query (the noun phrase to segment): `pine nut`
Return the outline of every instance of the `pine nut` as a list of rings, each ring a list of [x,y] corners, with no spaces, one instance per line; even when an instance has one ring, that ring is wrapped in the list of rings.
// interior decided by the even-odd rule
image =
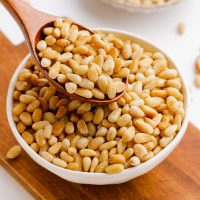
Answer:
[[[107,94],[110,99],[113,99],[116,95],[116,87],[115,82],[114,84],[111,80],[108,84],[107,90]]]
[[[56,121],[53,125],[53,135],[56,136],[60,136],[62,134],[65,127],[65,123],[61,121]]]
[[[111,141],[107,142],[101,145],[99,148],[100,151],[106,150],[110,150],[111,149],[117,145],[117,141]]]
[[[49,151],[50,154],[54,155],[58,153],[59,153],[60,150],[62,146],[62,144],[63,143],[59,142],[55,144],[50,147],[48,151]]]
[[[84,136],[89,134],[89,131],[87,125],[84,120],[79,120],[77,124],[77,128],[79,132],[83,135],[84,135]]]
[[[153,133],[153,129],[150,125],[146,123],[141,119],[142,120],[139,119],[134,121],[134,125],[136,126],[139,131],[149,134],[152,134]]]
[[[22,137],[27,144],[31,145],[33,143],[34,139],[33,135],[29,132],[27,131],[26,131],[22,133]]]
[[[126,130],[125,131],[122,136],[122,140],[124,143],[129,142],[134,138],[136,137],[134,137],[135,133],[135,128],[132,126],[130,127]]]
[[[89,142],[88,138],[83,137],[78,140],[76,145],[78,149],[83,149],[87,147]]]
[[[46,140],[44,136],[43,129],[41,129],[37,131],[35,137],[36,137],[36,141],[39,147],[44,147],[46,144]]]
[[[108,161],[108,151],[106,150],[104,150],[100,153],[99,160],[100,163],[104,161]]]
[[[103,173],[105,169],[108,165],[108,162],[106,161],[101,162],[99,165],[96,166],[95,171],[97,173]]]
[[[97,108],[97,109],[94,115],[93,119],[93,123],[96,124],[100,124],[102,121],[104,117],[104,110],[101,108]]]
[[[11,147],[7,153],[6,156],[7,159],[14,159],[18,157],[20,155],[21,151],[21,147],[18,145],[14,145],[16,146]]]
[[[53,155],[52,155],[49,153],[44,151],[40,153],[40,156],[49,162],[52,162],[53,160]]]
[[[96,156],[96,152],[94,150],[90,149],[81,149],[80,152],[81,157],[82,156],[86,156],[91,157]]]
[[[137,133],[134,137],[134,138],[135,143],[141,144],[142,143],[151,142],[152,140],[152,136],[148,134],[142,133]]]
[[[124,169],[124,165],[120,164],[112,164],[114,165],[109,165],[109,166],[105,168],[105,172],[109,174],[121,173]]]
[[[53,162],[52,160],[53,164],[54,164],[60,167],[65,168],[67,167],[67,163],[63,160],[58,158],[53,158]]]
[[[91,164],[91,158],[89,157],[84,157],[83,160],[83,170],[86,172],[88,172],[90,168]]]
[[[135,167],[136,166],[140,164],[140,159],[136,156],[132,156],[134,157],[131,157],[130,161],[130,165]]]
[[[113,111],[109,114],[108,119],[109,121],[115,123],[113,122],[117,122],[120,117],[121,113],[121,108],[119,108]]]
[[[89,142],[88,147],[89,149],[96,150],[101,146],[104,142],[105,141],[103,137],[97,137],[93,139]]]
[[[145,147],[141,144],[135,144],[134,147],[134,152],[136,156],[140,159],[146,156],[148,152],[147,151]]]
[[[91,91],[87,89],[79,88],[77,89],[76,89],[75,93],[80,96],[86,98],[90,99],[88,98],[92,98],[93,95]]]
[[[134,152],[133,148],[130,148],[126,149],[126,151],[124,151],[123,155],[127,161],[131,156],[132,156]]]
[[[61,159],[65,161],[66,163],[70,163],[74,161],[74,160],[73,156],[68,155],[65,151],[62,151],[60,154]]]
[[[118,126],[123,127],[121,126],[126,126],[129,122],[130,124],[131,118],[132,117],[128,114],[123,114],[125,115],[121,115],[118,120],[117,122]]]

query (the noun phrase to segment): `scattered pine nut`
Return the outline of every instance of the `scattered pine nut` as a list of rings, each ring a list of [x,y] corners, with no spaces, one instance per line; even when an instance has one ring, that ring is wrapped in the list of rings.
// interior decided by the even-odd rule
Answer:
[[[177,28],[177,30],[180,35],[184,34],[185,30],[185,24],[184,23],[180,23]]]
[[[21,151],[21,147],[18,145],[14,145],[16,146],[11,147],[7,153],[6,156],[7,159],[14,159],[18,157],[20,155]]]

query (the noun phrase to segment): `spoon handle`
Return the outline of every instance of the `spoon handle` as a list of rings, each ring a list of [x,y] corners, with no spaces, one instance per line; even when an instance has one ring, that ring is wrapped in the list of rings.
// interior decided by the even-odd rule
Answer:
[[[56,18],[52,16],[37,10],[33,8],[26,3],[21,0],[0,0],[0,1],[11,15],[14,18],[22,32],[28,44],[29,48],[31,48],[31,44],[33,47],[35,44],[35,39],[39,30],[46,24],[52,21]]]

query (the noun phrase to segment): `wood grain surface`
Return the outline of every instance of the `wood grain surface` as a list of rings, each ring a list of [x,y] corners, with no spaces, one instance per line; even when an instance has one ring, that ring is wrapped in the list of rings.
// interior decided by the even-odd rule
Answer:
[[[117,185],[101,186],[83,185],[71,183],[63,180],[37,165],[23,150],[22,154],[16,160],[8,161],[5,158],[6,153],[10,147],[16,143],[8,124],[6,116],[5,107],[6,96],[8,87],[9,81],[16,67],[28,51],[24,44],[16,47],[12,46],[2,34],[0,33],[0,107],[0,164],[18,180],[36,199],[43,200],[102,200],[169,200],[200,200],[200,158],[199,154],[200,146],[200,131],[190,124],[183,140],[173,153],[161,164],[149,173],[126,183]]]

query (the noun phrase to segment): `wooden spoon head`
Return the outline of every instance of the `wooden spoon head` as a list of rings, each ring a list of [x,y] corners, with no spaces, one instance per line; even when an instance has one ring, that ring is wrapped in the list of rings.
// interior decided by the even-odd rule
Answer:
[[[50,78],[46,70],[41,66],[40,61],[38,54],[39,53],[36,47],[38,42],[41,40],[43,40],[45,36],[44,37],[43,29],[47,27],[53,27],[54,25],[54,20],[58,17],[54,17],[54,19],[51,19],[48,23],[41,27],[39,31],[37,33],[34,42],[31,43],[34,56],[34,58],[33,58],[37,66],[39,66],[39,68],[44,77],[48,79],[48,81],[54,85],[59,92],[73,99],[79,100],[82,102],[98,105],[102,105],[111,103],[116,101],[120,99],[126,91],[128,84],[128,78],[123,79],[123,81],[126,85],[126,87],[124,91],[120,93],[119,93],[112,99],[102,99],[102,100],[94,98],[88,99],[75,94],[68,93],[66,89],[60,84],[56,81]],[[86,30],[90,32],[92,34],[94,34],[94,32],[79,24],[72,21],[73,23],[79,27],[79,30]]]

